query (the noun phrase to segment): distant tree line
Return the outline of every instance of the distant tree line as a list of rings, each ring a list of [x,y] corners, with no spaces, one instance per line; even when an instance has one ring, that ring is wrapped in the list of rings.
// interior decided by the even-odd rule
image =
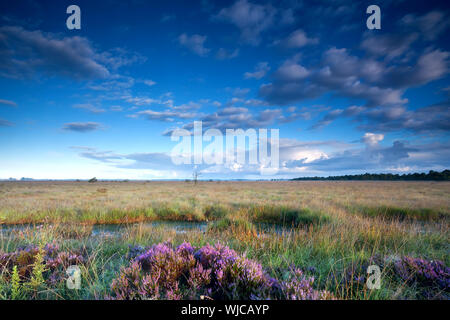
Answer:
[[[378,174],[372,174],[368,173],[356,175],[331,176],[325,177],[302,177],[291,179],[294,180],[368,180],[403,181],[419,180],[432,181],[450,181],[450,170],[445,170],[441,172],[431,170],[427,173],[411,173],[399,175],[399,174],[384,173]]]

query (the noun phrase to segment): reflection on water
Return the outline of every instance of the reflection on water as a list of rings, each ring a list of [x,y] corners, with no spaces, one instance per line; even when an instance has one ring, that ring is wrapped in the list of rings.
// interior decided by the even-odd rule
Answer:
[[[178,234],[184,234],[191,231],[206,232],[208,224],[208,222],[159,221],[148,222],[129,224],[112,224],[82,225],[70,225],[66,226],[62,224],[61,225],[43,224],[22,224],[0,225],[0,236],[5,237],[12,237],[21,233],[36,232],[44,228],[49,229],[55,228],[60,233],[66,233],[66,236],[71,234],[78,235],[82,234],[86,237],[93,237],[97,238],[108,237],[119,237],[132,229],[139,228],[148,229],[155,228],[167,228],[173,230]],[[280,236],[293,230],[289,227],[266,223],[255,223],[258,236],[267,233],[275,234]]]
[[[77,226],[75,231],[72,233],[82,232],[87,236],[96,237],[100,237],[104,236],[108,237],[113,236],[119,236],[133,228],[139,227],[146,228],[169,228],[181,234],[191,231],[198,231],[202,232],[206,231],[207,226],[207,222],[181,222],[159,221],[155,221],[153,222],[148,222],[132,224],[100,224],[89,226]],[[59,231],[64,231],[65,225],[39,224],[13,224],[11,225],[0,225],[0,235],[5,236],[13,236],[18,233],[23,232],[29,232],[38,231],[44,228],[53,228],[61,230]],[[67,229],[75,227],[71,225]]]
[[[154,221],[152,222],[147,222],[136,224],[126,225],[122,224],[116,225],[94,225],[92,231],[92,236],[106,235],[110,235],[121,234],[127,231],[131,227],[154,228],[168,228],[172,229],[176,231],[176,233],[182,234],[191,231],[198,231],[202,232],[206,231],[207,226],[207,222],[190,222]]]

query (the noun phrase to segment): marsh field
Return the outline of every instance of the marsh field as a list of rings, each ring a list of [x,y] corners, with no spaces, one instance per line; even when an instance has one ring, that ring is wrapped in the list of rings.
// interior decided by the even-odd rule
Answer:
[[[450,182],[304,181],[248,181],[150,182],[31,182],[0,182],[0,299],[199,299],[204,296],[210,299],[445,299],[450,298],[449,255]],[[68,285],[67,268],[74,265],[79,268],[80,277],[77,289]],[[380,269],[379,287],[367,286],[374,281],[367,269],[374,264]]]

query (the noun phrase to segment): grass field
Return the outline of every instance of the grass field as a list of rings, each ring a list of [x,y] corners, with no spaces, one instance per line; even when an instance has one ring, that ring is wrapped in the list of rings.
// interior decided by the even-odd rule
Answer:
[[[0,220],[3,230],[0,236],[0,273],[0,299],[103,299],[111,294],[111,283],[130,262],[130,249],[169,241],[175,246],[187,241],[196,247],[219,243],[226,245],[248,258],[257,261],[272,278],[280,279],[296,267],[309,277],[315,277],[314,286],[317,290],[328,290],[336,299],[449,299],[449,270],[433,264],[436,259],[449,266],[449,249],[450,182],[293,182],[211,182],[201,181],[197,184],[185,182],[0,182]],[[60,251],[81,255],[85,261],[80,265],[82,276],[81,290],[69,290],[64,281],[49,281],[55,273],[38,253],[50,244],[58,246]],[[149,221],[207,222],[206,230],[193,228],[185,232],[178,232],[169,225],[151,225]],[[366,267],[371,264],[381,265],[381,289],[368,289],[366,285]],[[120,233],[92,236],[92,229],[99,224],[124,224]],[[37,248],[24,262],[22,248],[33,245]],[[14,258],[17,265],[16,272],[10,261],[13,252],[20,252]],[[436,279],[421,275],[429,269],[433,276],[438,272]]]

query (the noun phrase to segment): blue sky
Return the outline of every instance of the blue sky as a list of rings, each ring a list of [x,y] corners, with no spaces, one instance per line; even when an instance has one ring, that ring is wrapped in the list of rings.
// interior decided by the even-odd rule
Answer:
[[[199,166],[203,178],[223,179],[230,178],[283,178],[383,172],[400,173],[447,169],[450,161],[450,95],[449,72],[450,50],[450,6],[444,1],[380,1],[376,3],[381,9],[381,30],[368,30],[366,8],[372,1],[159,1],[42,1],[25,0],[0,3],[0,179],[28,177],[39,179],[83,179],[93,177],[108,179],[183,179],[192,176],[193,166],[177,166],[171,162],[170,153],[176,143],[170,140],[170,133],[177,128],[191,129],[193,121],[203,121],[204,128],[280,129],[280,168],[275,176],[262,177],[254,166],[205,165]],[[81,30],[68,30],[66,9],[71,3],[81,7]]]

